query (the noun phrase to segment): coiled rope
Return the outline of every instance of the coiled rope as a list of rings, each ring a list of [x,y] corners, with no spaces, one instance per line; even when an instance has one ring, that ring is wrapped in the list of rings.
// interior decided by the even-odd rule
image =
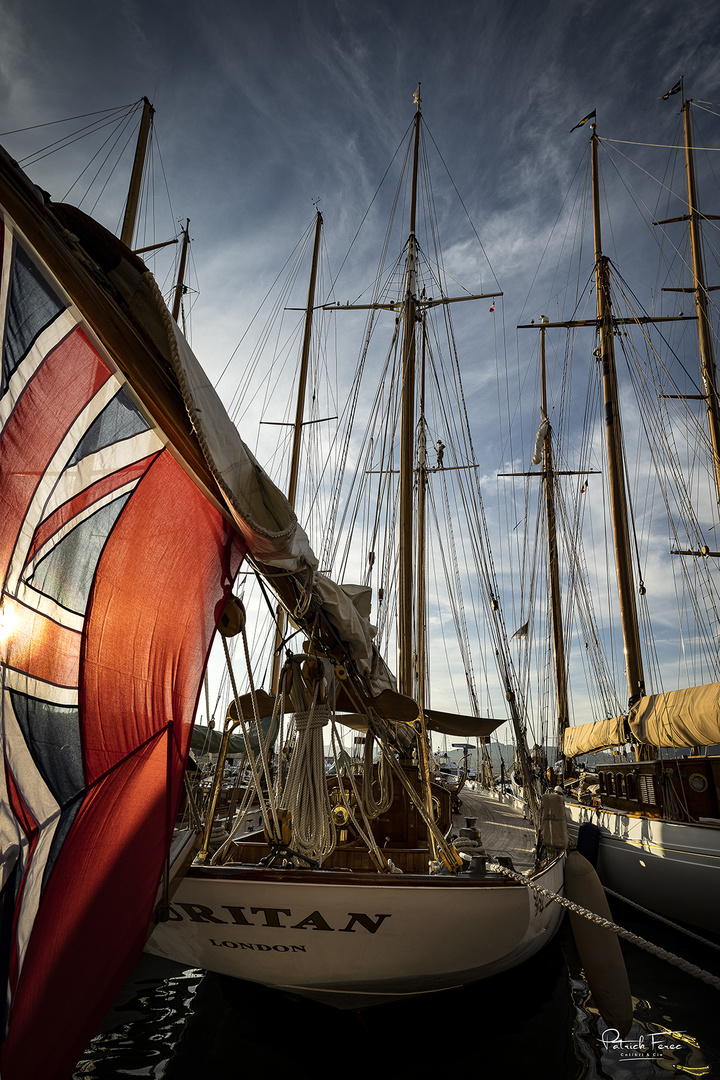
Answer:
[[[321,863],[334,850],[337,838],[326,785],[322,728],[330,721],[330,705],[334,704],[335,689],[330,667],[318,658],[312,658],[322,669],[322,678],[316,681],[311,700],[307,700],[299,669],[300,658],[295,658],[298,669],[291,686],[290,695],[295,708],[294,717],[296,740],[282,798],[283,804],[292,812],[293,848],[301,855]],[[322,682],[330,698],[327,703],[320,700]]]
[[[688,974],[720,990],[720,979],[708,972],[663,949],[589,910],[537,884],[523,875],[499,864],[488,862],[487,867],[490,871],[502,873],[573,912],[629,941],[655,956],[664,960]]]
[[[375,743],[375,737],[373,732],[369,727],[365,738],[364,751],[363,774],[366,779],[363,784],[362,798],[369,818],[374,819],[389,810],[393,802],[394,788],[392,774],[384,754],[380,754],[377,770],[378,796],[375,796],[373,780],[373,755]]]

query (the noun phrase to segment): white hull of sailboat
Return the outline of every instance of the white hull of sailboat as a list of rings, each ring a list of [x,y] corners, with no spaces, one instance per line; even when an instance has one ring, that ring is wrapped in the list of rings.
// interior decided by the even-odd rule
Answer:
[[[190,871],[173,898],[169,920],[159,925],[148,942],[147,951],[187,964],[291,992],[341,1008],[355,1008],[460,986],[486,978],[518,965],[536,953],[556,932],[564,910],[560,905],[498,875],[496,880],[410,875],[351,875],[333,871],[279,871],[237,867]],[[564,858],[558,858],[533,879],[551,892],[562,893]]]
[[[720,934],[720,826],[676,823],[568,802],[567,807],[568,830],[571,842],[576,843],[580,824],[591,823],[600,829],[597,871],[604,885],[630,900],[666,917]]]

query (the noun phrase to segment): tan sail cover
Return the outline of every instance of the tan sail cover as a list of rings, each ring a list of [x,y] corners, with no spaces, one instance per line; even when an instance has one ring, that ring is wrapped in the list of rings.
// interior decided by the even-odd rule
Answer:
[[[631,711],[629,719],[630,729],[639,742],[660,747],[682,747],[720,744],[720,682],[712,684],[643,697]]]
[[[624,717],[620,717],[598,722],[571,727],[566,729],[564,737],[563,751],[566,757],[571,757],[624,744],[628,741],[626,730],[626,721]]]

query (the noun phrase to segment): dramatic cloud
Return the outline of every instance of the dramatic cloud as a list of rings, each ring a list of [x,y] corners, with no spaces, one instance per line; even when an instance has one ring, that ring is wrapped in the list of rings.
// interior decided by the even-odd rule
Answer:
[[[720,97],[719,23],[713,6],[694,5],[691,19],[673,0],[594,0],[499,4],[473,0],[397,2],[336,0],[208,0],[204,3],[126,0],[118,5],[87,0],[10,0],[4,5],[0,52],[0,127],[7,150],[18,158],[56,137],[51,129],[16,134],[18,129],[149,98],[156,108],[155,187],[169,194],[157,239],[167,238],[190,217],[197,291],[188,296],[194,348],[230,406],[259,336],[254,314],[320,205],[331,271],[322,286],[330,292],[333,277],[343,267],[332,300],[353,300],[372,284],[395,180],[380,185],[413,116],[412,93],[420,81],[448,277],[457,291],[502,288],[494,313],[485,302],[458,305],[456,339],[465,364],[465,388],[492,527],[512,529],[511,564],[499,570],[508,586],[508,623],[520,625],[527,617],[516,558],[524,531],[497,502],[508,483],[493,479],[511,460],[516,470],[527,470],[538,422],[536,380],[537,334],[514,327],[546,314],[556,317],[568,295],[591,318],[595,300],[590,286],[593,252],[588,230],[583,261],[570,264],[581,181],[587,170],[588,127],[569,130],[594,107],[601,137],[650,145],[608,142],[603,149],[603,197],[614,206],[613,229],[606,225],[605,246],[649,307],[657,279],[655,245],[647,222],[661,190],[649,177],[662,167],[655,146],[675,140],[679,99],[662,102],[662,95],[684,73],[687,94],[710,101]],[[61,199],[86,163],[82,143],[36,162],[28,171],[37,183]],[[258,428],[264,388],[242,414],[243,434],[274,470],[281,440]],[[329,335],[342,337],[336,380],[345,389],[360,346],[363,322],[339,317]],[[100,203],[85,206],[113,229],[121,211],[125,179],[119,175],[109,182]],[[553,356],[551,401],[560,402],[563,346],[547,341]],[[276,359],[274,393],[290,396],[290,376]],[[668,584],[662,581],[660,618],[667,624]],[[660,575],[657,546],[648,544],[648,564]],[[575,401],[566,407],[579,423],[583,406]],[[645,212],[646,224],[634,225],[637,206]],[[592,345],[588,337],[583,363],[590,364]]]

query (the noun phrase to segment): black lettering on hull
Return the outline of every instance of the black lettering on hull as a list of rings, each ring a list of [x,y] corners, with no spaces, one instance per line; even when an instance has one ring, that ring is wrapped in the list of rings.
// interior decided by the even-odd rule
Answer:
[[[230,916],[230,920],[216,916],[213,908],[199,904],[175,901],[174,905],[169,905],[167,922],[189,921],[193,923],[248,926],[257,926],[276,929],[305,930],[309,929],[333,933],[335,929],[319,911],[315,910],[297,922],[292,922],[293,915],[291,910],[268,907],[250,907],[249,914],[264,916],[264,922],[259,923],[249,919],[245,913],[245,907],[238,905],[222,905],[221,910]],[[373,916],[365,913],[349,912],[347,925],[337,928],[339,932],[355,932],[357,926],[374,935],[391,915],[390,913],[377,913]],[[288,922],[281,921],[282,916],[286,917]]]
[[[306,945],[285,945],[281,944],[277,945],[257,944],[228,941],[217,941],[211,938],[209,942],[211,946],[254,951],[263,952],[273,951],[280,953],[306,953]]]
[[[373,922],[370,916],[362,913],[349,913],[350,921],[340,932],[354,932],[356,923],[360,925],[369,932],[375,934],[384,921],[384,920],[390,917],[390,914],[378,914],[375,916],[376,922]]]

